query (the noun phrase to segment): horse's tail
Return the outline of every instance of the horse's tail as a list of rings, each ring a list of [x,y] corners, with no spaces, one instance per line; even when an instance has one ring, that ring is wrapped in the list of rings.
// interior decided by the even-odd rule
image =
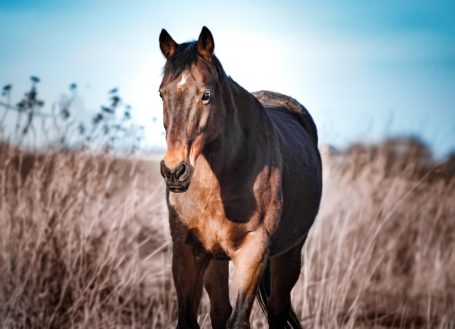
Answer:
[[[271,285],[271,277],[270,260],[268,260],[263,274],[261,279],[257,293],[257,299],[262,310],[267,317],[269,317],[268,310],[268,304],[270,295]],[[284,329],[300,329],[302,328],[299,320],[291,306],[290,312]]]

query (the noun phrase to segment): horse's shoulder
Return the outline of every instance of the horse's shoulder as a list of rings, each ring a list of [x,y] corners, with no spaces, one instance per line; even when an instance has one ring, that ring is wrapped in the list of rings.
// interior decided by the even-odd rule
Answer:
[[[264,90],[262,91],[253,92],[252,95],[258,99],[261,104],[265,107],[270,106],[277,107],[282,107],[286,108],[290,112],[295,114],[299,122],[304,128],[311,137],[312,140],[317,148],[318,140],[317,129],[312,117],[306,108],[296,100],[289,96],[275,92],[271,91],[266,91]]]

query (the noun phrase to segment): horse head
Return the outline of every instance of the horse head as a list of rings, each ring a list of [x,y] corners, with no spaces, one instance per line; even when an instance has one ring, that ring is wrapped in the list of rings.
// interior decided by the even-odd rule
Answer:
[[[161,173],[170,191],[175,192],[185,192],[190,184],[196,161],[206,143],[217,138],[222,130],[224,113],[223,109],[222,84],[225,74],[219,62],[214,55],[214,42],[212,33],[204,26],[197,41],[178,44],[171,37],[166,30],[162,30],[159,38],[161,50],[166,59],[163,77],[160,87],[159,92],[163,102],[163,119],[166,136],[167,148],[164,158],[161,162]]]

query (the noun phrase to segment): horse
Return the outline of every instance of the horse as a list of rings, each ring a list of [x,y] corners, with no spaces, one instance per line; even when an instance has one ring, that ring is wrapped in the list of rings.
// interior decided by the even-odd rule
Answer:
[[[178,301],[178,313],[177,328],[199,328],[197,314],[203,288],[207,291],[210,301],[210,317],[213,328],[250,328],[249,317],[256,296],[268,319],[270,328],[302,328],[292,307],[290,293],[299,276],[301,268],[301,250],[319,209],[322,185],[322,171],[316,126],[308,111],[293,98],[275,92],[265,91],[251,94],[226,74],[214,51],[214,39],[209,29],[204,26],[197,41],[178,44],[164,28],[159,35],[160,49],[166,60],[159,92],[163,105],[163,118],[167,148],[159,167],[166,185],[166,195],[172,244],[172,273]],[[233,308],[230,302],[229,261],[233,262]]]

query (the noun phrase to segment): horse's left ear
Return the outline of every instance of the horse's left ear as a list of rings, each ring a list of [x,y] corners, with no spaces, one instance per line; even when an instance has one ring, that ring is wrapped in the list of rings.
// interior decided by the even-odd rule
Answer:
[[[214,40],[212,34],[208,28],[204,26],[201,31],[198,41],[197,46],[197,50],[200,56],[201,56],[206,60],[210,62],[214,51]]]

